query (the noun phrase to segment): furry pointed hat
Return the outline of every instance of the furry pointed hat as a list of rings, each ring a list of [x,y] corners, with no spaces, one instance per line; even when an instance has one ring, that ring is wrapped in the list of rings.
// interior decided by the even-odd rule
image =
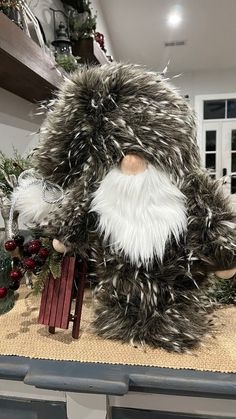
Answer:
[[[68,186],[87,172],[89,167],[89,180],[99,180],[115,164],[117,164],[124,154],[131,153],[140,154],[155,166],[171,174],[176,181],[199,165],[199,157],[195,139],[195,123],[193,113],[184,98],[157,73],[149,72],[138,66],[113,63],[99,67],[84,68],[74,73],[69,81],[67,80],[50,107],[45,123],[41,130],[41,142],[35,153],[35,167],[47,178],[64,186]]]

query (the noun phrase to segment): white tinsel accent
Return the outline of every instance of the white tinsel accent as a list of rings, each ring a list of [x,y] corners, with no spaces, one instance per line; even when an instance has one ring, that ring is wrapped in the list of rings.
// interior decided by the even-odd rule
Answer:
[[[18,212],[20,221],[27,226],[32,227],[43,222],[45,224],[47,221],[48,214],[55,209],[55,204],[61,200],[63,195],[63,191],[59,186],[38,177],[31,169],[22,173],[18,179],[19,185],[14,190],[11,197],[12,206],[11,211],[12,213],[16,211]]]

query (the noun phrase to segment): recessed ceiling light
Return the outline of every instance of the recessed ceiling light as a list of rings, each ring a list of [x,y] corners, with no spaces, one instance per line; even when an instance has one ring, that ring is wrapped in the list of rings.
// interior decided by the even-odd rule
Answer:
[[[172,12],[171,12],[168,17],[167,20],[168,25],[172,27],[176,27],[179,26],[182,21],[182,17],[180,13],[176,11]]]

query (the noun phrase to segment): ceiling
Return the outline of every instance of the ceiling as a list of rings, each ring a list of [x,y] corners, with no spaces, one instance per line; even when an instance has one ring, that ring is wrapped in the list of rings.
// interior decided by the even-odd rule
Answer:
[[[162,71],[170,59],[168,71],[174,73],[198,70],[236,68],[236,0],[181,0],[177,1],[169,0],[100,0],[101,8],[113,49],[115,60],[143,64],[154,70]],[[167,23],[167,16],[177,5],[182,15],[182,23],[176,28],[169,27]],[[171,41],[186,41],[186,46],[164,47],[165,42]]]

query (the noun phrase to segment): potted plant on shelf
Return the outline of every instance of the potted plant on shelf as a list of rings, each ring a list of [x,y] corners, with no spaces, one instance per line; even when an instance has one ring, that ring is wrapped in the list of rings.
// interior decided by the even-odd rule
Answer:
[[[79,0],[75,1],[67,0],[63,0],[68,15],[69,35],[72,42],[72,51],[74,56],[78,56],[82,57],[84,61],[89,62],[94,61],[93,48],[94,34],[95,36],[97,15],[93,15],[92,13],[90,0]]]

